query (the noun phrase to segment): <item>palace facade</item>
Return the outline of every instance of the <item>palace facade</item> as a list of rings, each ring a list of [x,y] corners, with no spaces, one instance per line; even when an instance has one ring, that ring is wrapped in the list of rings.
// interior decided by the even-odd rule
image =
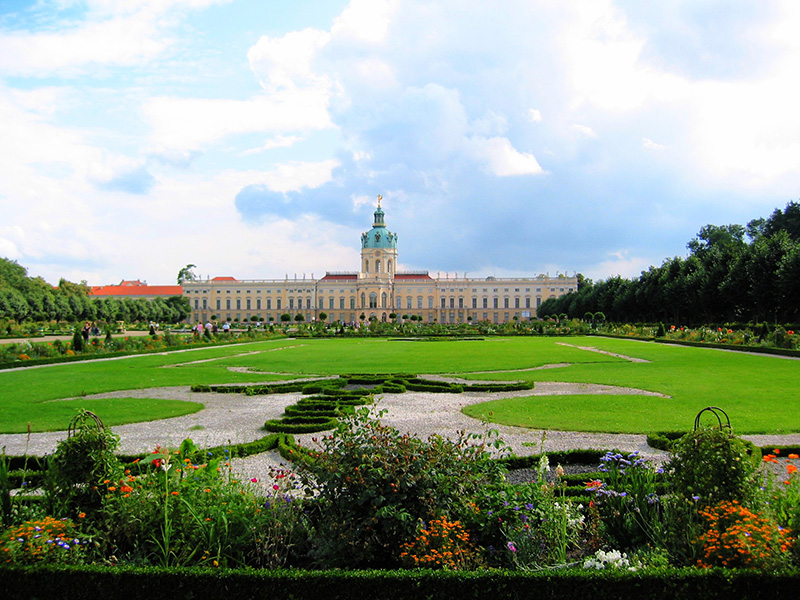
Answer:
[[[434,278],[426,271],[398,272],[398,236],[386,228],[379,198],[372,228],[361,235],[361,264],[358,272],[328,272],[320,279],[302,279],[238,280],[230,276],[183,282],[183,294],[190,300],[192,322],[207,322],[211,320],[280,322],[281,315],[289,314],[293,322],[297,314],[302,314],[306,322],[317,321],[324,312],[327,322],[357,323],[374,319],[389,321],[393,313],[399,320],[415,315],[423,322],[460,323],[471,321],[487,321],[498,323],[535,318],[537,308],[544,300],[577,291],[577,278],[564,275],[553,277],[544,274],[521,278],[470,278],[445,275]]]

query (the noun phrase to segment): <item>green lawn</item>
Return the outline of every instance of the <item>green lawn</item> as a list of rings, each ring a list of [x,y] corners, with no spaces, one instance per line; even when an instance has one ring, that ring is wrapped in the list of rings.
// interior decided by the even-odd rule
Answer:
[[[630,362],[575,364],[569,367],[522,373],[472,373],[467,378],[506,380],[511,376],[539,381],[587,382],[637,388],[666,394],[669,398],[638,396],[605,396],[514,399],[496,406],[479,405],[471,407],[468,413],[477,416],[493,411],[492,420],[502,423],[557,429],[616,432],[644,432],[656,430],[685,430],[693,426],[695,415],[706,406],[719,406],[727,412],[736,433],[792,433],[800,430],[800,361],[769,356],[603,338],[578,338],[563,340],[569,343],[589,346],[651,361],[647,363]]]
[[[642,432],[658,429],[686,429],[692,425],[695,413],[707,405],[721,406],[730,414],[736,433],[800,432],[800,362],[772,357],[600,338],[491,338],[471,341],[413,342],[382,339],[304,340],[278,340],[116,360],[75,363],[42,368],[0,372],[0,433],[25,432],[29,421],[34,431],[64,429],[77,408],[95,410],[104,420],[113,424],[163,418],[198,410],[197,404],[135,399],[98,400],[82,398],[87,394],[158,386],[268,381],[349,372],[398,372],[458,374],[477,379],[555,381],[600,383],[645,389],[669,395],[669,399],[639,396],[582,396],[534,397],[504,401],[489,408],[485,404],[470,408],[470,414],[481,416],[492,412],[492,420],[543,428],[593,431]],[[562,343],[594,347],[651,361],[638,363],[566,346]],[[558,363],[570,363],[565,367],[537,370],[522,370]],[[250,373],[232,372],[228,367],[247,367]]]

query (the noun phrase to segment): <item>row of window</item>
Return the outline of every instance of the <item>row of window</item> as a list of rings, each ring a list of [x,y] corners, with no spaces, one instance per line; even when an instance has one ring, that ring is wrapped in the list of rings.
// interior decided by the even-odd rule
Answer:
[[[456,312],[443,312],[439,314],[430,311],[425,318],[430,322],[437,320],[442,323],[462,323],[467,322],[470,315],[474,321],[481,318],[485,321],[490,321],[490,313],[484,311],[481,317],[478,313],[466,314],[462,311]],[[265,323],[271,322],[275,323],[280,322],[280,314],[265,314],[253,315],[246,313],[228,313],[218,318],[231,322],[246,319],[254,321],[259,320]],[[361,317],[355,313],[341,313],[337,314],[331,313],[325,322],[332,323],[338,321],[345,323],[357,323]],[[500,323],[500,313],[494,311],[491,315],[491,320],[495,323]],[[197,316],[205,323],[210,318],[207,312]],[[373,314],[369,317],[375,316],[381,320],[387,320],[388,314]],[[509,321],[511,316],[508,311],[502,314],[505,322]],[[313,315],[306,313],[305,318],[309,321],[313,319]],[[530,314],[522,313],[522,318],[529,318]],[[418,315],[422,319],[423,315]]]
[[[373,292],[369,294],[369,305],[366,304],[366,294],[361,292],[361,306],[371,308],[388,308],[386,292],[381,294],[379,306],[377,293]],[[305,305],[303,298],[289,298],[287,308],[293,310],[312,309],[312,298],[305,298]],[[244,307],[241,299],[235,300],[235,309],[262,310],[262,299],[257,298],[253,307],[251,299],[245,299]],[[440,308],[464,308],[464,298],[442,297]],[[416,296],[416,309],[423,309],[423,296]],[[405,308],[413,309],[413,297],[407,295]],[[336,308],[334,297],[328,297],[328,309],[332,310]],[[514,297],[514,309],[523,308],[520,297]],[[427,308],[431,310],[434,306],[434,297],[430,295],[427,299]],[[263,309],[272,310],[272,298],[267,298]],[[349,309],[356,309],[356,298],[349,297]],[[481,300],[482,308],[489,308],[489,299],[484,296]],[[531,308],[531,297],[524,297],[524,308]],[[226,299],[224,310],[233,310],[231,299]],[[345,309],[345,298],[340,296],[338,304],[340,310]],[[325,309],[325,298],[319,297],[318,309]],[[201,310],[201,299],[195,299],[194,304],[194,310]],[[492,300],[492,308],[499,309],[499,298],[495,297]],[[503,308],[510,308],[510,298],[503,297]],[[396,301],[396,308],[403,308],[402,297],[397,296]],[[207,298],[202,298],[202,309],[206,311],[209,307]],[[278,298],[275,303],[275,309],[282,310],[282,299]],[[478,309],[478,298],[472,297],[472,309]],[[222,299],[216,299],[216,310],[222,310]],[[541,297],[536,297],[536,304],[537,309],[541,304]]]

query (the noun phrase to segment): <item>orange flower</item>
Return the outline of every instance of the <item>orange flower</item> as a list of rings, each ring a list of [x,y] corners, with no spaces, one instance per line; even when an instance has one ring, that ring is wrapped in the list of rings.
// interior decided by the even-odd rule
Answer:
[[[791,454],[789,454],[788,457],[790,459],[796,459],[800,458],[800,455],[793,453]]]

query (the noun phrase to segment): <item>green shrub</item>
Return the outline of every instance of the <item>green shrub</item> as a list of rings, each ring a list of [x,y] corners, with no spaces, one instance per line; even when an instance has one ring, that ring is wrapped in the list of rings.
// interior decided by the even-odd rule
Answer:
[[[670,451],[674,442],[687,434],[685,431],[664,431],[662,432],[654,432],[647,434],[647,444],[652,448],[666,451]]]
[[[486,549],[486,560],[488,565],[498,567],[515,567],[524,570],[566,563],[568,554],[578,549],[583,529],[583,520],[576,505],[565,499],[564,488],[558,483],[545,484],[543,480],[525,484],[511,485],[503,482],[483,486],[474,498],[474,508],[462,517],[464,522],[475,535],[478,543]]]
[[[531,381],[526,381],[522,382],[508,383],[473,384],[465,386],[463,391],[472,392],[485,392],[489,393],[496,392],[501,392],[520,391],[534,389],[535,382]]]
[[[685,435],[674,443],[667,471],[669,484],[676,495],[683,498],[696,498],[700,504],[706,506],[716,504],[724,500],[747,502],[756,487],[754,477],[755,472],[760,460],[760,453],[753,445],[733,436],[728,430],[718,427],[703,426]]]
[[[225,457],[209,457],[208,462],[195,462],[196,457],[204,455],[190,440],[185,440],[177,451],[159,447],[139,464],[150,462],[148,468],[137,475],[128,474],[103,486],[102,518],[98,523],[101,556],[135,564],[159,564],[163,566],[250,567],[283,567],[297,553],[303,553],[307,536],[302,503],[291,498],[294,482],[291,474],[278,470],[263,475],[275,485],[264,486],[269,492],[255,489],[256,478],[243,482],[233,477]]]
[[[658,478],[663,471],[639,456],[637,451],[626,456],[609,451],[602,457],[600,470],[603,475],[602,480],[595,480],[588,484],[596,493],[595,501],[607,535],[610,539],[613,548],[626,550],[642,546],[653,539],[661,529],[661,506],[656,487]]]
[[[380,393],[380,388],[376,389],[367,389],[367,388],[348,390],[327,388],[323,388],[321,392],[323,396],[336,397],[352,397],[350,398],[369,396],[375,393]]]
[[[420,520],[427,521],[437,516],[464,514],[472,496],[486,484],[500,482],[505,471],[489,457],[486,438],[473,436],[450,440],[440,436],[432,436],[426,441],[400,432],[380,422],[380,415],[364,408],[340,423],[334,432],[320,441],[320,452],[313,452],[313,460],[299,464],[300,474],[315,500],[311,510],[315,532],[312,541],[312,555],[318,565],[354,568],[370,566],[383,567],[398,565],[401,545],[414,539]]]
[[[102,500],[104,481],[117,479],[122,471],[122,465],[114,453],[119,443],[118,436],[103,427],[102,423],[91,412],[83,410],[70,422],[70,435],[58,443],[55,452],[50,456],[46,477],[46,496],[52,512],[56,516],[75,516],[79,512],[89,512],[99,507]]]
[[[334,417],[325,417],[304,416],[300,417],[289,417],[278,420],[276,419],[265,421],[264,430],[272,432],[295,433],[311,433],[333,429],[338,424],[338,419]]]

